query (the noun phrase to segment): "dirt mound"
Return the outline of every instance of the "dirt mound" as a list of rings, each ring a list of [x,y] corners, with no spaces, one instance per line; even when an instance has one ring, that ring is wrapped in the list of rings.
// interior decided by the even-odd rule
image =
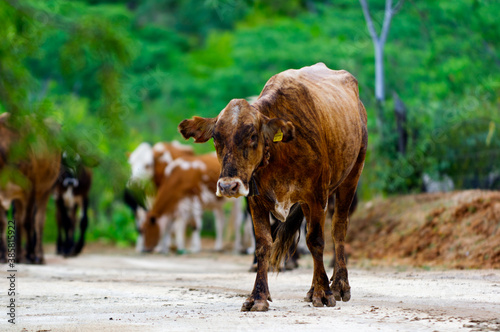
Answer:
[[[352,216],[348,234],[348,241],[351,246],[351,257],[355,259],[370,259],[379,264],[402,264],[422,266],[434,266],[439,265],[451,268],[500,268],[500,192],[475,190],[456,192],[413,195],[374,200],[360,205],[358,211]]]

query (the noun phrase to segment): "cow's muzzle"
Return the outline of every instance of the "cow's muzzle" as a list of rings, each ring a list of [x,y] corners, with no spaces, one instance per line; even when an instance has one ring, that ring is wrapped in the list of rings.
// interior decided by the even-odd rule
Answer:
[[[220,197],[224,196],[225,197],[232,197],[247,196],[249,192],[248,186],[244,185],[241,179],[237,178],[219,178],[217,185],[217,190],[216,195]]]

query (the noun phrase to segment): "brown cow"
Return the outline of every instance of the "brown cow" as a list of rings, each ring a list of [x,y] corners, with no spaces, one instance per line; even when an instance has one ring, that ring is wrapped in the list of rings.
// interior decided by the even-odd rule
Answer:
[[[349,301],[350,289],[344,254],[344,244],[348,221],[348,213],[364,163],[368,140],[366,111],[359,98],[357,80],[348,72],[331,70],[321,63],[298,70],[288,70],[272,77],[266,84],[257,101],[250,105],[245,99],[234,99],[214,118],[195,117],[180,123],[179,131],[185,138],[194,137],[195,142],[205,142],[212,137],[222,168],[217,188],[217,194],[229,197],[248,196],[256,235],[256,252],[258,259],[258,270],[253,291],[242,307],[243,311],[268,311],[270,296],[267,277],[269,263],[277,267],[285,256],[304,215],[308,223],[307,244],[315,261],[312,285],[305,299],[317,306],[334,306],[337,300]],[[335,192],[335,214],[332,221],[332,234],[336,250],[336,263],[330,285],[323,263],[324,237],[323,233],[328,196]],[[269,212],[284,222],[273,244],[270,229]]]
[[[24,152],[12,147],[23,140],[24,136],[9,124],[9,115],[5,113],[0,116],[0,171],[2,178],[0,185],[0,200],[4,210],[8,209],[13,202],[15,208],[16,242],[16,261],[39,264],[44,263],[43,248],[43,232],[47,203],[59,173],[61,156],[58,150],[50,145],[44,137],[37,137],[37,141],[26,146]],[[0,231],[2,231],[2,237],[0,241],[0,261],[5,261],[6,243],[3,234],[6,222],[6,215],[2,212],[0,216]],[[23,234],[26,239],[26,254],[23,253],[22,242]]]

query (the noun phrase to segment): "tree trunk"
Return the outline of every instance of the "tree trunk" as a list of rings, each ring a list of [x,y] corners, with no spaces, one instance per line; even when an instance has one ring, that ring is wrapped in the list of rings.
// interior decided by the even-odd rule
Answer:
[[[384,45],[378,40],[374,41],[375,57],[375,86],[376,108],[376,121],[377,129],[382,140],[384,136],[384,126],[385,120],[383,104],[385,99],[384,78],[383,53]]]
[[[384,137],[384,114],[383,101],[378,99],[376,99],[376,124],[378,132],[380,136],[381,141],[383,141]]]
[[[395,103],[394,105],[394,109],[396,121],[398,137],[398,146],[397,146],[399,154],[405,155],[406,151],[408,138],[407,125],[407,109],[405,105],[396,92],[394,92],[393,97]]]
[[[384,61],[383,56],[384,48],[389,32],[391,20],[394,15],[401,7],[403,0],[400,0],[394,7],[392,1],[393,0],[386,0],[385,7],[384,18],[380,35],[377,34],[371,17],[367,0],[360,0],[360,2],[368,29],[374,45],[375,61],[375,87],[377,126],[382,141],[384,136],[383,130],[385,121],[383,105],[385,98],[384,73]]]
[[[384,45],[379,41],[374,41],[375,59],[375,96],[378,102],[383,102],[385,99],[384,74],[383,57]]]

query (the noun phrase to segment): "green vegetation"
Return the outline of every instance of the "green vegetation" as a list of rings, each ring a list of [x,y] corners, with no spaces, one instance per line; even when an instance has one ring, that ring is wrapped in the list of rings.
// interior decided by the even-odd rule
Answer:
[[[500,46],[500,3],[496,1],[474,0],[427,2],[407,1],[393,18],[385,51],[385,67],[387,99],[383,106],[383,134],[377,131],[375,116],[373,45],[358,1],[295,0],[291,1],[209,0],[145,0],[71,1],[0,0],[0,31],[4,32],[0,47],[0,112],[8,111],[19,118],[34,112],[39,120],[50,116],[62,125],[58,141],[66,149],[78,152],[88,165],[95,166],[91,208],[90,240],[104,237],[120,241],[133,241],[134,233],[131,214],[119,203],[127,176],[126,151],[132,151],[140,142],[181,139],[175,128],[181,120],[193,115],[214,116],[232,99],[258,95],[267,80],[279,71],[310,65],[320,61],[335,69],[346,69],[358,78],[361,96],[369,114],[370,148],[361,185],[362,198],[367,199],[379,194],[393,194],[420,191],[423,172],[437,178],[447,173],[454,181],[456,188],[465,188],[485,182],[491,172],[499,172],[500,148]],[[393,92],[397,93],[406,106],[408,142],[405,153],[398,152]],[[383,19],[384,0],[369,0],[376,26]],[[210,149],[210,145],[197,145],[196,150],[200,152]],[[48,228],[53,226],[53,214],[49,213]],[[53,240],[53,233],[47,229],[48,240]]]

